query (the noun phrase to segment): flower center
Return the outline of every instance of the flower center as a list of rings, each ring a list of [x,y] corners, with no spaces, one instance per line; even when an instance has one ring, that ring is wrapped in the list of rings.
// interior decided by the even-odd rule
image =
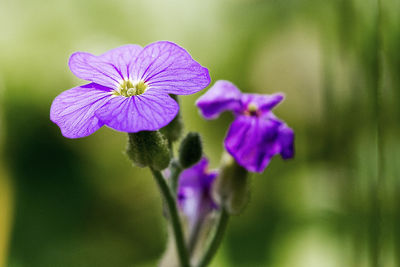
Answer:
[[[141,80],[137,82],[133,82],[129,79],[125,80],[123,80],[119,85],[116,91],[115,89],[113,93],[115,95],[119,95],[127,97],[130,97],[136,95],[140,95],[144,93],[147,90],[148,86],[145,82]]]
[[[248,104],[247,108],[244,113],[245,115],[250,116],[258,116],[259,114],[258,106],[254,103],[252,103],[252,102]]]

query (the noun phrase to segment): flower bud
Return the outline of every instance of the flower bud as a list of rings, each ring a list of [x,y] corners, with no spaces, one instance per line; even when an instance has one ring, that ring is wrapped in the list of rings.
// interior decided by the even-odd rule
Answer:
[[[166,138],[158,131],[143,131],[135,133],[128,133],[128,145],[126,153],[135,165],[142,167],[150,167],[156,170],[162,170],[168,167],[170,160],[170,152],[168,146],[168,142]]]
[[[228,153],[224,153],[222,160],[221,166],[220,173],[216,181],[213,190],[213,194],[216,201],[220,206],[226,209],[228,213],[233,214],[239,214],[243,210],[245,206],[248,202],[249,196],[248,173],[246,169],[239,165],[237,163]]]
[[[179,149],[179,162],[182,168],[186,169],[199,161],[202,155],[202,146],[201,139],[199,134],[194,132],[189,132],[185,137],[182,142]]]
[[[160,129],[160,132],[167,138],[169,142],[174,142],[178,140],[181,136],[182,135],[183,127],[182,117],[180,111],[179,111],[175,118],[167,125],[164,127]],[[179,99],[177,95],[172,95],[171,93],[170,97],[172,97],[179,105]]]

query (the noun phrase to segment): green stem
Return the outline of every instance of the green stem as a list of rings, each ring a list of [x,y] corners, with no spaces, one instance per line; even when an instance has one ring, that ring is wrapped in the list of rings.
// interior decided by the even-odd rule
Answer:
[[[202,227],[202,225],[204,221],[204,219],[200,219],[202,220],[197,220],[195,224],[191,230],[189,237],[188,246],[189,255],[191,255],[193,254],[196,247],[197,242],[199,238]]]
[[[229,215],[225,209],[223,208],[220,215],[217,226],[210,241],[207,246],[204,254],[199,263],[196,267],[204,267],[208,265],[215,254],[222,241],[229,219]]]
[[[168,142],[168,146],[170,151],[170,155],[172,159],[174,156],[173,146],[173,142],[169,140]]]
[[[171,191],[169,188],[167,183],[160,171],[155,170],[151,168],[152,173],[158,185],[167,205],[168,211],[169,216],[175,238],[175,242],[177,250],[180,263],[181,267],[190,267],[189,259],[185,243],[181,222],[179,216],[178,211],[175,200]]]

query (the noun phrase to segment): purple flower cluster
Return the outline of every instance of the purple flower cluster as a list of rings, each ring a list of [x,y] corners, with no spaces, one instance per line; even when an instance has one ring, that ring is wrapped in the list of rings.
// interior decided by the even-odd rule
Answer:
[[[181,210],[187,217],[192,227],[197,222],[202,221],[209,213],[218,208],[212,197],[212,186],[214,181],[217,176],[217,171],[208,171],[208,161],[206,158],[202,158],[199,162],[190,168],[183,171],[180,176],[178,191],[178,203]]]
[[[262,172],[267,166],[274,155],[279,154],[285,159],[293,158],[294,152],[294,134],[293,130],[275,116],[271,110],[283,100],[284,96],[281,94],[265,95],[241,93],[237,87],[228,81],[217,81],[208,92],[198,99],[197,104],[203,116],[207,119],[214,119],[221,113],[228,110],[234,112],[235,120],[231,125],[224,142],[226,150],[234,157],[237,162],[248,170],[254,172]]]
[[[137,45],[127,45],[111,50],[104,54],[97,56],[88,53],[80,52],[75,53],[70,57],[69,66],[72,72],[79,78],[89,81],[90,83],[67,90],[56,97],[51,106],[50,119],[59,126],[64,136],[70,138],[76,138],[88,136],[104,125],[119,131],[128,132],[150,131],[159,129],[166,125],[177,115],[179,109],[178,105],[168,94],[183,95],[196,93],[209,85],[210,81],[208,70],[192,59],[188,52],[174,43],[163,41],[153,43],[143,48]]]

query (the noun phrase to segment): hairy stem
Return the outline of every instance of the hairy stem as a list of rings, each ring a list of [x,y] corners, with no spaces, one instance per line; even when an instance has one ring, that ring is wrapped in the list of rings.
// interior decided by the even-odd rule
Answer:
[[[175,239],[175,242],[180,263],[181,267],[190,267],[189,259],[183,233],[182,227],[177,208],[175,199],[166,181],[160,171],[155,170],[151,169],[153,175],[156,181],[165,200],[168,211],[169,218],[171,223]]]

